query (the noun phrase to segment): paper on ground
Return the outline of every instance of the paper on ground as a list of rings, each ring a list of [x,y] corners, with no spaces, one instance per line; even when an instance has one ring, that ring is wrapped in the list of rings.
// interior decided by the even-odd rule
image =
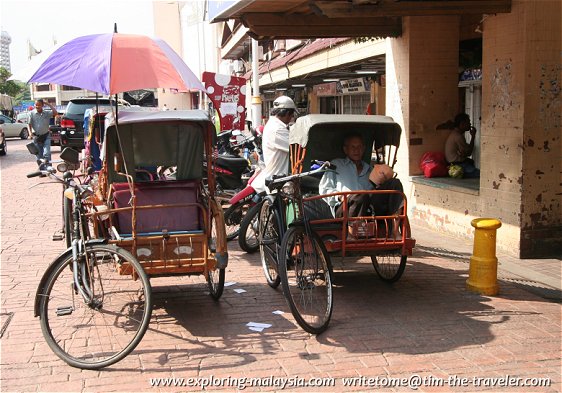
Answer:
[[[262,323],[252,322],[248,322],[246,325],[246,326],[260,328],[269,328],[273,325],[272,324]]]
[[[226,287],[231,286],[237,284],[236,282],[225,282],[224,286]]]
[[[237,293],[242,293],[246,292],[246,290],[239,288],[233,290]]]
[[[250,330],[258,332],[262,332],[264,329],[265,328],[255,327],[251,326],[253,327],[249,327]]]
[[[277,311],[273,311],[272,313],[277,315],[281,315],[285,313],[284,312],[280,310],[275,310]]]

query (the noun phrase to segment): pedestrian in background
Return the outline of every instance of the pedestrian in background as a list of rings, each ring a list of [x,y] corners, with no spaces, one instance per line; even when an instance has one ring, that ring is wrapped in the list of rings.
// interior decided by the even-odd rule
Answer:
[[[29,122],[28,124],[30,132],[30,136],[37,147],[38,151],[37,156],[36,154],[38,164],[41,170],[50,165],[51,158],[49,125],[50,119],[58,115],[58,113],[53,105],[47,102],[46,105],[50,107],[50,111],[43,109],[45,102],[41,99],[35,100],[35,109],[30,112]],[[40,160],[45,160],[45,163],[44,163]]]

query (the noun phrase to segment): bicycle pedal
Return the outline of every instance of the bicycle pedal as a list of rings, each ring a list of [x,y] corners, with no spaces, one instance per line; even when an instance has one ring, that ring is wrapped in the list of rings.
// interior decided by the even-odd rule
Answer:
[[[64,238],[64,234],[58,233],[56,233],[52,235],[52,241],[62,241]]]
[[[72,314],[73,310],[73,307],[71,306],[66,306],[64,307],[58,307],[55,312],[57,316],[64,316]]]

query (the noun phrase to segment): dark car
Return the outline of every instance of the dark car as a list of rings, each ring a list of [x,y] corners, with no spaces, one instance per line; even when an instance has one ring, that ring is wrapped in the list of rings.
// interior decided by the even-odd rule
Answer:
[[[114,105],[115,101],[113,99],[105,98],[73,98],[68,104],[65,113],[61,118],[60,129],[60,144],[61,148],[70,147],[81,151],[84,147],[84,131],[83,127],[85,110],[97,106],[95,105],[103,106]],[[127,102],[120,100],[118,105],[130,106]]]
[[[64,111],[58,111],[58,116],[55,116],[57,117],[51,119],[49,127],[49,131],[51,135],[51,146],[61,146],[60,137],[60,132],[62,128],[60,125],[62,116],[64,115]]]

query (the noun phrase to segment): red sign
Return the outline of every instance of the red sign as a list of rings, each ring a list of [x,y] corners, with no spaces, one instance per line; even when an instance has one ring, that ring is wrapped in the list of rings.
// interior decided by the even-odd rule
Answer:
[[[203,72],[202,78],[208,96],[212,102],[220,117],[221,131],[238,130],[244,130],[245,123],[246,79],[229,75],[225,75],[208,72]]]

